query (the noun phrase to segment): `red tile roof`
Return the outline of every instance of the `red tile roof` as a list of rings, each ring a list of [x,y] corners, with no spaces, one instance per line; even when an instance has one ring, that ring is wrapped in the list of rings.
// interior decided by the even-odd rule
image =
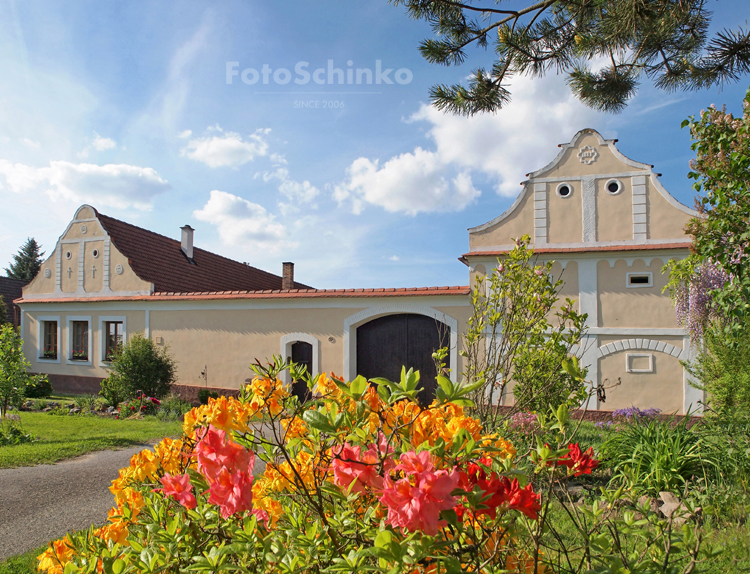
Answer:
[[[287,291],[275,290],[249,291],[197,292],[162,292],[151,295],[110,297],[31,299],[17,300],[18,303],[76,303],[87,302],[136,301],[214,300],[245,299],[283,299],[350,298],[425,296],[468,295],[470,291],[470,286],[452,286],[448,287],[400,288],[348,289],[296,289]]]
[[[240,290],[280,290],[283,282],[281,277],[248,265],[221,256],[195,247],[192,264],[182,251],[180,241],[173,239],[116,219],[97,212],[97,217],[109,235],[116,248],[127,257],[131,266],[138,277],[153,284],[156,292],[202,292]],[[295,288],[305,289],[311,287],[295,281]]]
[[[674,243],[648,244],[614,245],[598,245],[575,247],[543,247],[534,249],[534,254],[576,253],[601,252],[635,252],[647,250],[663,250],[690,249],[691,242],[672,242]],[[481,256],[496,256],[508,254],[512,249],[505,250],[472,251],[462,255],[463,258]]]

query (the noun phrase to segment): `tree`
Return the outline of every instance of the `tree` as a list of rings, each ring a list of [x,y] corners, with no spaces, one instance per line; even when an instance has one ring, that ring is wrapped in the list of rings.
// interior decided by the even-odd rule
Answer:
[[[44,252],[40,252],[41,246],[36,242],[34,238],[28,238],[17,254],[13,256],[14,262],[10,264],[10,267],[5,269],[7,277],[28,281],[31,281],[37,274],[41,266]]]
[[[488,70],[481,67],[473,71],[467,87],[461,84],[432,86],[431,101],[440,109],[464,115],[496,111],[509,101],[511,95],[505,86],[513,75],[542,76],[552,70],[567,74],[570,88],[582,102],[595,109],[612,112],[621,111],[634,94],[643,75],[662,90],[695,90],[736,80],[750,70],[750,32],[741,28],[722,31],[709,38],[708,29],[712,18],[704,0],[545,0],[518,3],[504,0],[388,0],[395,5],[403,5],[412,19],[428,21],[436,37],[422,41],[419,51],[430,63],[452,65],[465,63],[468,46],[493,47],[495,61]],[[594,61],[606,62],[602,68],[594,70]]]
[[[552,261],[538,266],[533,261],[533,250],[528,247],[529,235],[516,240],[516,246],[485,279],[478,280],[471,293],[472,311],[463,340],[462,354],[465,358],[466,367],[463,375],[469,385],[483,383],[472,395],[477,414],[486,426],[495,427],[502,417],[496,406],[514,381],[513,392],[516,409],[547,412],[549,407],[557,407],[575,395],[576,407],[584,400],[583,378],[585,370],[577,377],[563,369],[564,360],[583,352],[579,344],[585,332],[586,314],[578,314],[569,298],[559,306],[559,294],[564,282],[552,279]]]
[[[7,319],[8,314],[7,309],[7,307],[5,303],[4,298],[1,294],[0,296],[0,326],[8,322]]]
[[[160,398],[168,394],[176,377],[175,371],[176,367],[174,360],[166,347],[159,349],[151,339],[145,337],[141,334],[135,334],[115,355],[110,365],[111,375],[104,381],[110,386],[102,389],[103,394],[121,385],[125,390],[125,397],[118,391],[117,402],[133,396],[139,391],[148,396]]]
[[[742,117],[738,118],[713,106],[702,112],[698,120],[693,116],[683,122],[683,127],[689,126],[696,158],[692,162],[689,177],[695,181],[694,188],[698,194],[696,202],[700,215],[689,222],[687,230],[693,237],[692,253],[686,260],[669,263],[670,277],[669,289],[677,304],[678,317],[697,340],[710,319],[718,321],[728,336],[741,335],[750,320],[750,183],[750,89],[743,102],[744,110]]]
[[[18,405],[25,395],[25,390],[28,384],[32,384],[47,379],[44,375],[31,375],[28,371],[30,364],[26,359],[23,353],[23,341],[15,328],[9,324],[5,324],[0,329],[0,418],[4,418],[9,407]]]

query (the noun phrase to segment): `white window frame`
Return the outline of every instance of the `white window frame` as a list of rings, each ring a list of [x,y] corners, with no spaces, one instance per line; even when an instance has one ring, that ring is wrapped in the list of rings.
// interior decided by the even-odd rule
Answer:
[[[654,355],[650,353],[626,353],[626,373],[654,373]],[[649,367],[646,369],[636,369],[632,368],[630,360],[634,358],[649,358]]]
[[[566,182],[562,182],[557,185],[556,190],[556,195],[559,197],[563,199],[567,199],[571,197],[572,196],[574,192],[574,188],[573,187],[570,183]],[[569,193],[568,194],[564,196],[560,194],[560,189],[564,186],[568,187],[569,191]]]
[[[653,272],[630,272],[626,274],[626,288],[646,288],[653,287]],[[631,276],[644,276],[648,276],[649,280],[647,284],[631,284],[630,279]]]
[[[107,338],[106,325],[107,322],[122,322],[122,343],[124,346],[127,342],[127,318],[124,316],[100,316],[99,319],[100,359],[100,363],[104,364],[108,364],[111,362],[106,360],[106,336]]]
[[[623,182],[616,178],[612,178],[605,182],[604,190],[607,195],[614,196],[619,195],[623,192],[624,188]],[[618,183],[618,191],[614,193],[608,190],[610,183]]]
[[[38,316],[36,319],[38,324],[37,343],[37,362],[44,363],[55,363],[60,364],[62,352],[61,325],[60,316]],[[57,358],[55,359],[45,358],[41,357],[44,345],[44,322],[48,321],[57,321]]]
[[[310,376],[314,376],[320,373],[320,341],[312,334],[298,332],[285,335],[280,339],[280,352],[284,360],[291,356],[291,348],[294,343],[299,342],[306,342],[312,346],[312,373],[309,373]],[[283,383],[290,386],[291,380],[288,368],[282,374],[281,378]]]
[[[66,339],[68,347],[66,357],[66,364],[71,365],[91,366],[93,363],[92,359],[94,354],[93,344],[93,328],[91,316],[67,316],[67,334]],[[88,322],[88,360],[85,361],[72,359],[72,355],[73,343],[72,338],[73,334],[72,325],[74,321]]]

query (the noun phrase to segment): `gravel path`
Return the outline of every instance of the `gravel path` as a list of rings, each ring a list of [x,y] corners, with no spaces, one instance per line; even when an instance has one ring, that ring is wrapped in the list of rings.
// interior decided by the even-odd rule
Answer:
[[[67,531],[86,528],[92,524],[101,525],[106,522],[107,512],[113,505],[113,496],[108,489],[113,479],[117,477],[120,468],[127,466],[132,455],[144,449],[147,445],[114,451],[101,451],[51,465],[44,465],[0,470],[0,560],[22,553],[65,535]]]

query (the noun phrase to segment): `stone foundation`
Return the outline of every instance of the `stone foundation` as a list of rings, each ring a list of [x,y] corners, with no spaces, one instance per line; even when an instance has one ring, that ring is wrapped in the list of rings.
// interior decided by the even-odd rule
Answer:
[[[95,377],[90,377],[70,375],[48,374],[48,378],[55,392],[79,394],[98,394],[101,388],[100,384],[103,378]]]

